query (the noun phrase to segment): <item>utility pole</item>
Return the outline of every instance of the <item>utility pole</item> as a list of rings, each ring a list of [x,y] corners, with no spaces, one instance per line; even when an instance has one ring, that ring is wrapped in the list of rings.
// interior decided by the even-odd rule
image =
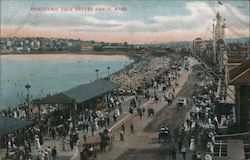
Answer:
[[[110,73],[110,71],[109,73],[110,67],[110,66],[107,67],[108,73],[108,78]]]
[[[215,35],[214,22],[212,26],[213,30],[212,32],[213,34],[213,44],[212,45],[213,49],[212,53],[213,51],[213,55],[212,60],[213,64],[216,64],[216,52],[215,43],[216,45],[215,40]]]
[[[29,90],[31,87],[31,86],[28,82],[25,86],[25,87],[27,90],[27,96],[26,100],[27,106],[27,113],[26,114],[28,115],[26,115],[29,121],[30,117],[30,105],[29,98],[30,94],[29,96]]]
[[[98,80],[98,75],[99,69],[94,70],[96,71],[96,78],[97,76],[96,80]]]

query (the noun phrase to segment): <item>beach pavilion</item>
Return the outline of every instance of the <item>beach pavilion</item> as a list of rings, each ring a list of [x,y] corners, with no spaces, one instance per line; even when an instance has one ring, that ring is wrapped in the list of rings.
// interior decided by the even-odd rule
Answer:
[[[0,116],[0,137],[5,136],[9,134],[14,133],[16,131],[20,130],[29,126],[33,124],[32,123],[26,120],[17,119],[17,118],[8,117]]]
[[[7,150],[7,153],[9,153],[9,147],[7,146],[5,141],[6,141],[8,135],[13,133],[17,131],[22,131],[18,133],[23,133],[22,130],[32,125],[33,124],[29,121],[15,118],[9,117],[0,116],[0,148],[2,149],[3,146],[6,146]],[[0,159],[1,159],[3,155],[1,155]]]
[[[120,85],[111,81],[103,79],[100,79],[87,84],[82,84],[72,88],[66,91],[50,96],[34,101],[33,103],[38,106],[39,112],[39,121],[41,118],[40,112],[41,108],[40,105],[48,104],[52,105],[61,104],[70,107],[72,115],[75,115],[76,110],[85,106],[85,104],[92,104],[88,106],[95,106],[94,110],[98,110],[101,109],[97,101],[97,99],[104,96],[109,94],[110,93],[115,89],[116,89],[121,86]]]

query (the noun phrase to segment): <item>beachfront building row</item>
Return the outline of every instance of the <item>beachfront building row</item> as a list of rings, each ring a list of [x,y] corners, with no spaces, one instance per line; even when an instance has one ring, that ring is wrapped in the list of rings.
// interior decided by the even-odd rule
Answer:
[[[0,45],[1,53],[24,53],[37,52],[41,52],[46,51],[44,52],[55,51],[79,51],[80,49],[80,40],[66,39],[46,38],[19,38],[15,37],[13,38],[1,38],[0,41]]]
[[[127,51],[134,50],[138,49],[138,47],[132,44],[128,44],[127,42],[121,43],[95,42],[97,41],[83,41],[79,39],[70,39],[48,38],[21,38],[15,37],[13,38],[1,38],[0,41],[0,47],[1,53],[37,53],[48,52],[69,51],[77,52],[82,51]]]

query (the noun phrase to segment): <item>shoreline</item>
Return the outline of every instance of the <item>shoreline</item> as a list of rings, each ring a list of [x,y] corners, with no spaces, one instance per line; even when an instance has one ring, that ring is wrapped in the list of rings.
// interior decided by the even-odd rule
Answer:
[[[128,58],[133,60],[133,61],[119,70],[115,72],[110,74],[109,77],[103,77],[103,79],[104,79],[114,76],[118,75],[128,68],[137,63],[141,60],[141,55],[137,55],[129,56],[122,54],[116,55],[118,54],[112,54],[114,55],[110,54],[104,55],[101,54],[100,56],[112,56],[114,59],[114,56],[123,56],[128,57]],[[82,54],[66,53],[64,54],[60,53],[56,54],[46,53],[47,54],[43,53],[45,54],[29,54],[32,56],[41,55],[56,55],[60,56],[60,54],[63,55],[69,55],[67,56],[74,55],[79,55],[83,56],[84,55],[97,56],[98,54]],[[3,108],[0,107],[0,112],[5,110],[12,109],[16,108],[21,105],[21,103],[16,106]],[[7,56],[19,56],[21,55],[25,56],[30,55],[28,54],[4,54]],[[0,55],[0,60],[1,58],[1,53]]]
[[[137,55],[138,52],[136,51],[75,51],[77,52],[71,51],[57,51],[53,52],[53,51],[51,52],[34,52],[26,53],[28,52],[22,53],[0,53],[0,56],[9,55],[47,55],[45,54],[53,55],[64,54],[81,55],[121,55],[132,56]]]

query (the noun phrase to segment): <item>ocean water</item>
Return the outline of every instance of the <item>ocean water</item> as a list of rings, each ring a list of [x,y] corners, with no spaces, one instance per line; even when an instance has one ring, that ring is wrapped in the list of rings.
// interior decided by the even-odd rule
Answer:
[[[103,78],[108,75],[108,71],[107,67],[110,67],[109,74],[116,72],[120,70],[134,61],[125,56],[121,55],[115,55],[110,56],[102,55],[86,55],[64,54],[58,54],[54,55],[50,54],[44,54],[42,55],[0,55],[0,110],[10,107],[14,107],[19,104],[24,103],[27,96],[27,90],[24,86],[28,83],[32,86],[29,90],[31,99],[40,98],[45,96],[48,94],[52,94],[69,89],[80,84],[87,83],[96,80],[97,76],[96,69],[99,69],[98,76],[99,78]]]

